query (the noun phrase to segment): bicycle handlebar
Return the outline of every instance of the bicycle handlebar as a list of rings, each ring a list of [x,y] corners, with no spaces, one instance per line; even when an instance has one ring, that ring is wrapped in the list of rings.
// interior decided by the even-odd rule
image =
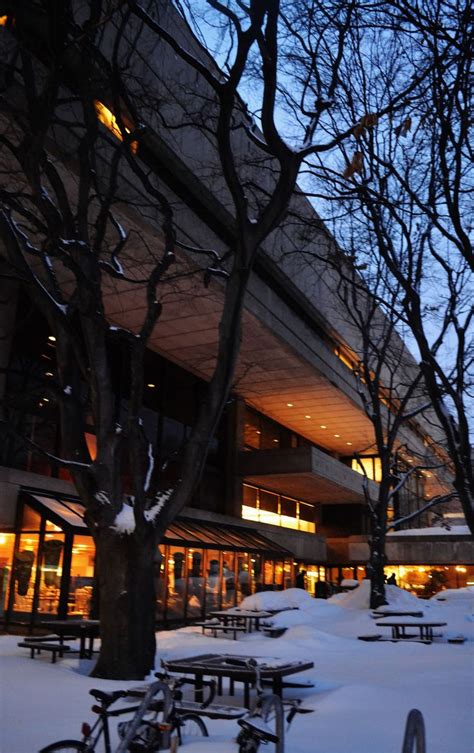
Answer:
[[[215,697],[217,686],[215,679],[208,680],[184,677],[173,677],[165,672],[165,673],[156,672],[155,675],[159,680],[168,684],[173,692],[173,698],[180,687],[187,684],[195,686],[206,687],[209,689],[208,695],[200,705],[203,710],[211,704]]]

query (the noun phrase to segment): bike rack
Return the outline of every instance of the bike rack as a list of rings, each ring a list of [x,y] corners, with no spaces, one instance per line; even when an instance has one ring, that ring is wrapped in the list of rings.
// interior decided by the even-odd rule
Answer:
[[[426,753],[425,730],[423,715],[418,709],[412,709],[409,713],[407,718],[402,749],[402,753]]]

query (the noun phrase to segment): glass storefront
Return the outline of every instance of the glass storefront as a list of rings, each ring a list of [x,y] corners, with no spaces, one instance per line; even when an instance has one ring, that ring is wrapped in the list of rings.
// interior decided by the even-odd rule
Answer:
[[[47,618],[87,618],[92,617],[95,573],[95,546],[82,518],[83,508],[77,501],[30,494],[22,497],[20,530],[16,533],[0,534],[0,575],[2,615],[8,621],[29,620],[32,624]],[[262,536],[258,531],[230,526],[219,526],[180,519],[171,524],[156,558],[155,579],[157,600],[156,609],[157,621],[167,623],[191,621],[201,618],[213,610],[226,609],[238,604],[246,596],[264,588],[280,588],[292,586],[293,562],[286,551]]]

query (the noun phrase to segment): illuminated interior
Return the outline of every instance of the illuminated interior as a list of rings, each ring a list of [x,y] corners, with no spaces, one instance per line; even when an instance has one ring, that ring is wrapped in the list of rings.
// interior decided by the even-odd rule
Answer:
[[[382,475],[380,458],[372,456],[373,457],[366,457],[352,458],[351,469],[357,472],[376,482],[380,482]]]
[[[68,614],[77,618],[90,616],[92,601],[94,570],[95,547],[92,538],[88,536],[75,535],[73,540],[71,564],[70,583],[68,606]]]
[[[438,565],[394,565],[385,568],[385,574],[388,579],[394,572],[398,586],[412,592],[419,596],[428,598],[444,589],[455,589],[474,585],[474,565],[452,565],[448,566]]]
[[[15,534],[11,533],[0,533],[0,618],[4,615],[6,608],[7,589],[12,565]]]
[[[94,100],[94,105],[97,116],[99,120],[119,141],[123,141],[123,135],[115,115],[107,106],[98,100]],[[136,153],[138,148],[138,142],[133,140],[130,144],[130,148],[133,153]],[[124,125],[124,129],[127,134],[131,132],[130,128]],[[125,123],[126,119],[122,115],[122,119]]]
[[[2,16],[0,16],[0,27],[2,26],[6,26],[8,20],[8,16],[4,15]]]
[[[316,533],[315,516],[315,510],[313,505],[246,484],[243,484],[243,495],[242,518],[258,522],[312,533]]]

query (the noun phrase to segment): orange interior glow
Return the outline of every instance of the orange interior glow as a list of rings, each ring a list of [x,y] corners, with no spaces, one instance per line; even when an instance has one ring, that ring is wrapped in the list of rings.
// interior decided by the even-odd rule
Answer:
[[[94,105],[97,116],[100,122],[103,123],[112,134],[121,141],[123,141],[123,136],[116,118],[113,112],[108,107],[98,100],[94,100]],[[137,153],[138,143],[134,141],[130,143],[130,148],[133,153]],[[130,129],[125,126],[125,132],[130,133]]]

